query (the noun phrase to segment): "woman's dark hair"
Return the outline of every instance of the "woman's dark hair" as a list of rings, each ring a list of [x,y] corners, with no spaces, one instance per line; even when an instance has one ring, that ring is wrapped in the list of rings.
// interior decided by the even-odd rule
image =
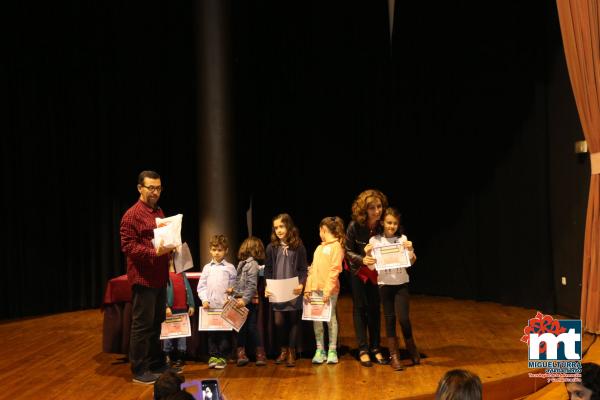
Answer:
[[[342,218],[336,216],[334,217],[324,217],[320,223],[319,227],[326,226],[333,236],[337,238],[343,249],[345,241],[345,234],[344,223]]]
[[[480,378],[475,374],[469,371],[460,369],[455,369],[449,371],[443,376],[438,385],[435,400],[482,400],[482,386]]]
[[[299,232],[292,219],[290,215],[286,213],[283,213],[276,216],[272,219],[272,223],[279,219],[282,221],[287,230],[287,234],[285,240],[286,244],[292,249],[296,249],[302,242],[299,235]],[[271,244],[274,246],[280,246],[280,240],[276,235],[274,226],[272,224]]]
[[[581,384],[586,388],[592,391],[591,400],[600,400],[600,365],[593,363],[582,363],[582,380]]]

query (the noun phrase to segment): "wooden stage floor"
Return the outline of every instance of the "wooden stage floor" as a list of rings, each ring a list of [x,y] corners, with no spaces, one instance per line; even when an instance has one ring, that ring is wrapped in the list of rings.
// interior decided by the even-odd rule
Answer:
[[[188,362],[184,374],[187,380],[218,377],[229,400],[248,399],[336,399],[356,398],[398,399],[433,393],[441,376],[449,369],[466,368],[478,374],[486,386],[487,398],[516,398],[525,395],[517,390],[526,380],[516,384],[513,378],[527,373],[527,346],[519,341],[528,319],[534,317],[536,310],[505,306],[493,303],[458,300],[440,297],[412,296],[411,301],[411,316],[416,343],[426,356],[420,365],[396,373],[388,366],[361,367],[349,351],[343,354],[338,365],[312,366],[308,353],[299,361],[296,368],[275,365],[270,361],[268,366],[258,368],[253,365],[239,368],[231,364],[223,371],[209,370],[203,362]],[[120,355],[103,353],[101,349],[103,317],[101,311],[91,310],[0,322],[0,365],[1,399],[152,399],[152,387],[132,383],[128,364],[122,363]],[[340,345],[355,348],[350,298],[342,297],[339,303]],[[589,345],[590,339],[585,337],[584,348]]]

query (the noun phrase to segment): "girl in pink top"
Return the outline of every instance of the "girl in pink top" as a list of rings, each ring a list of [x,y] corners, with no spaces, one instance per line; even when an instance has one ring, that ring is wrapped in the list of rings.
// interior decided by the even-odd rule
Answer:
[[[311,294],[322,294],[323,303],[329,302],[331,307],[331,318],[328,323],[329,349],[325,354],[323,322],[319,321],[313,321],[317,348],[312,363],[321,364],[326,361],[330,365],[338,362],[337,347],[338,324],[335,311],[339,289],[339,283],[338,276],[342,270],[342,261],[344,257],[343,243],[345,238],[344,221],[338,217],[325,217],[319,225],[319,232],[322,242],[315,251],[312,265],[309,269],[305,292],[305,297],[310,300]]]

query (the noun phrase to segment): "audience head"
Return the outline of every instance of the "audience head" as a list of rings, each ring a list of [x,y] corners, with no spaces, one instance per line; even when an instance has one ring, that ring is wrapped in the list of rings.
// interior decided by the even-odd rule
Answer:
[[[173,371],[169,370],[159,376],[154,385],[154,400],[161,400],[167,398],[167,396],[174,394],[181,391],[181,385],[184,381],[184,378]]]
[[[195,400],[195,397],[190,393],[184,390],[182,390],[174,394],[172,394],[166,397],[165,400]]]
[[[438,385],[435,400],[482,400],[482,385],[479,377],[473,373],[466,370],[457,369],[449,371],[443,376]]]
[[[581,383],[570,382],[565,384],[570,400],[600,400],[600,365],[593,363],[582,363]]]

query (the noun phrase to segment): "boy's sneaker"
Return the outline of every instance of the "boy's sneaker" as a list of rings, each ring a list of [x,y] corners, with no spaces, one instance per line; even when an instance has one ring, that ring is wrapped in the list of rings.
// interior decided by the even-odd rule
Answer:
[[[327,360],[327,364],[337,364],[338,362],[338,358],[337,351],[335,350],[330,350],[328,351]]]
[[[217,364],[219,359],[215,357],[210,357],[209,361],[208,362],[208,367],[211,368],[215,368]]]
[[[143,374],[135,375],[132,380],[133,382],[138,383],[145,384],[149,385],[154,383],[158,378],[158,377],[146,370]]]
[[[321,349],[317,349],[313,358],[312,359],[312,363],[315,364],[321,364],[325,361],[326,357],[326,355],[325,351]]]
[[[214,368],[219,369],[223,369],[225,368],[227,364],[227,360],[224,358],[217,358],[216,364]]]

